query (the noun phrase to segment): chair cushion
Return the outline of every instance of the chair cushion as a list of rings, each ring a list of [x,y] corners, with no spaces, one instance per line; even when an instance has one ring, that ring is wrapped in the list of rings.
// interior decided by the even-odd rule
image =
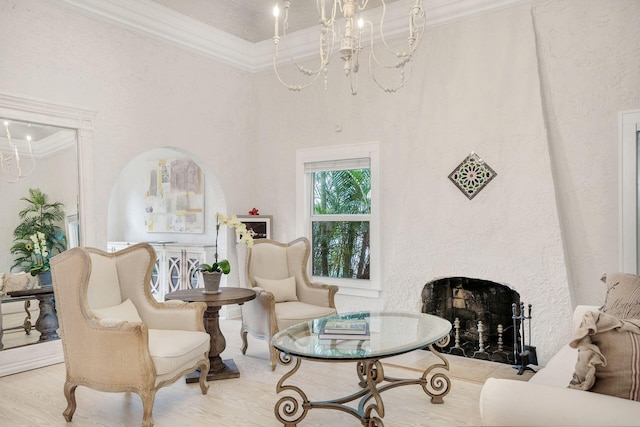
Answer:
[[[602,311],[621,319],[636,319],[640,318],[640,276],[622,273],[608,273],[606,276],[607,292],[605,302]]]
[[[275,280],[258,277],[254,277],[257,286],[269,292],[273,293],[276,303],[291,301],[299,301],[296,292],[296,284],[295,277],[292,276],[286,279]]]
[[[90,254],[91,258],[92,268],[87,291],[87,298],[88,304],[92,309],[116,306],[122,302],[120,290],[118,274],[116,262],[116,258],[93,253]]]
[[[336,309],[328,307],[323,307],[309,304],[297,301],[292,302],[286,302],[275,304],[275,313],[278,329],[282,330],[288,327],[301,322],[334,314],[336,314]]]
[[[92,309],[93,313],[100,319],[115,319],[123,321],[143,323],[135,306],[131,300],[128,299],[120,304],[110,307],[98,309]]]
[[[158,376],[173,372],[185,365],[192,363],[201,358],[209,350],[210,344],[210,338],[208,333],[197,331],[167,330],[149,329],[149,350]]]

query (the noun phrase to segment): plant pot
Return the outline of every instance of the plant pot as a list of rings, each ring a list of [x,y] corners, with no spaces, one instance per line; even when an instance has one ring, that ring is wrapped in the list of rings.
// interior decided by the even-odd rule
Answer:
[[[220,272],[210,272],[202,271],[201,273],[203,278],[204,288],[203,293],[208,294],[217,294],[221,292],[219,288],[220,288],[220,284],[222,273]]]
[[[52,287],[52,278],[51,271],[47,271],[38,274],[39,281],[42,288],[48,288]]]

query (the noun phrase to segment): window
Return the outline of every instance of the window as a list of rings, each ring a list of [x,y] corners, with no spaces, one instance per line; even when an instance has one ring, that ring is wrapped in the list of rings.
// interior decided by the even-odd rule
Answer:
[[[377,215],[378,185],[378,144],[372,143],[333,147],[299,150],[297,155],[298,187],[298,234],[308,237],[312,245],[310,268],[315,280],[340,286],[341,293],[365,296],[378,296],[378,238]]]

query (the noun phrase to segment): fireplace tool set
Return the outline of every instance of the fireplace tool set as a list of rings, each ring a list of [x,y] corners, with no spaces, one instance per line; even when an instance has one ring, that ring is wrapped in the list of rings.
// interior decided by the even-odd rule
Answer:
[[[517,362],[514,368],[518,369],[518,375],[522,375],[526,369],[535,370],[529,365],[537,365],[537,360],[536,347],[531,345],[531,311],[532,305],[528,303],[528,310],[526,316],[524,303],[517,304],[513,302],[512,310],[514,341],[514,357]],[[525,344],[525,320],[528,325],[528,344]],[[521,329],[520,340],[518,340],[518,330]],[[520,328],[517,327],[519,323]]]
[[[478,350],[474,351],[472,356],[467,356],[465,349],[461,344],[461,339],[460,335],[461,325],[460,319],[456,317],[453,324],[454,338],[454,344],[449,350],[449,354],[485,360],[514,364],[514,368],[518,370],[519,376],[527,369],[533,370],[529,365],[537,365],[537,360],[536,347],[531,345],[531,311],[532,305],[528,304],[528,311],[525,315],[525,307],[524,303],[512,303],[512,315],[513,325],[506,328],[501,324],[497,325],[497,347],[496,351],[490,352],[488,351],[486,328],[482,321],[477,321],[478,345]],[[510,327],[513,329],[513,356],[505,351],[503,337]]]

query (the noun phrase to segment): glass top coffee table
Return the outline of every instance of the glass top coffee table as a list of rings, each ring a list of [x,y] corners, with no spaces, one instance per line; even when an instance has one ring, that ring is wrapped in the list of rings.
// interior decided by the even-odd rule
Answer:
[[[443,372],[437,372],[428,377],[435,368],[449,369],[449,364],[445,357],[434,349],[433,344],[443,347],[448,344],[451,322],[429,314],[358,312],[330,316],[297,324],[279,332],[272,338],[272,345],[278,352],[278,362],[285,366],[293,364],[293,368],[281,378],[277,385],[277,393],[286,393],[275,405],[275,416],[286,426],[295,426],[304,419],[309,410],[314,408],[335,409],[351,414],[360,420],[364,427],[383,427],[384,408],[381,393],[392,388],[418,383],[430,397],[432,403],[443,403],[443,399],[450,390],[450,380]],[[351,395],[327,401],[311,402],[299,387],[283,384],[299,370],[302,359],[324,362],[355,362],[360,389]],[[428,367],[420,378],[410,379],[393,378],[385,376],[381,359],[398,355],[428,347],[442,362]],[[327,340],[318,337],[327,321],[341,321],[366,320],[370,334],[367,339],[350,338]],[[345,404],[359,400],[357,407]]]

